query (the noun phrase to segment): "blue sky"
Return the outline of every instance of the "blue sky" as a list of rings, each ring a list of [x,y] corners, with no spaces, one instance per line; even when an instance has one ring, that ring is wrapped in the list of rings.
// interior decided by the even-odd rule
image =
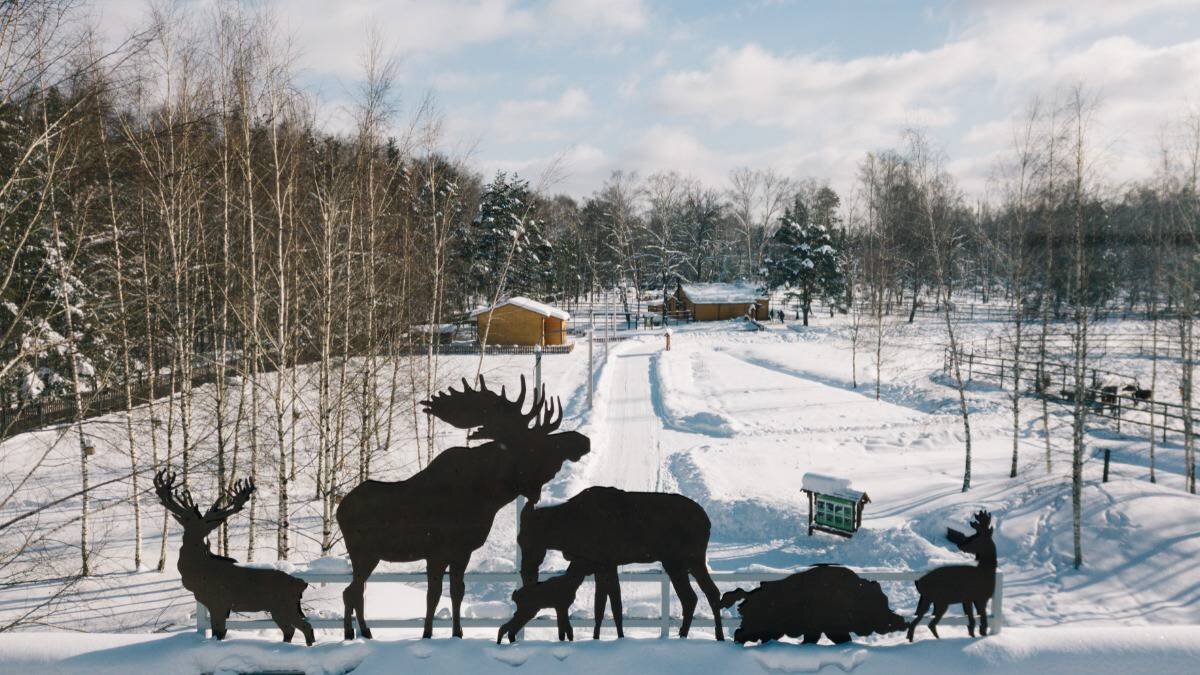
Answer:
[[[427,92],[432,92],[444,120],[443,145],[482,171],[514,170],[538,183],[550,163],[558,167],[554,181],[541,187],[580,196],[592,193],[612,169],[681,171],[720,188],[731,169],[741,166],[770,167],[794,177],[827,180],[843,192],[851,189],[856,166],[867,151],[896,145],[904,128],[923,127],[944,151],[948,165],[969,193],[983,194],[1011,143],[1013,124],[1035,95],[1050,96],[1058,88],[1084,81],[1101,99],[1094,129],[1099,159],[1111,188],[1148,175],[1156,163],[1164,127],[1200,102],[1200,4],[1192,0],[1058,0],[837,2],[771,0],[654,2],[650,0],[278,0],[268,3],[281,36],[290,36],[297,54],[298,82],[317,97],[320,118],[331,127],[345,127],[368,27],[373,27],[399,64],[397,129]],[[138,0],[96,2],[106,24],[116,29],[136,22],[146,6]],[[186,3],[201,9],[209,0]]]

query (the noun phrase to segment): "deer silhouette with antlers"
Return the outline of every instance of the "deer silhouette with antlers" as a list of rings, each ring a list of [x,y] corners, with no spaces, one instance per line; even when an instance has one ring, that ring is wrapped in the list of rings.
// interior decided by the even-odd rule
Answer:
[[[177,564],[183,584],[210,613],[213,636],[221,641],[226,635],[225,623],[231,611],[266,611],[283,632],[284,641],[290,643],[297,627],[304,634],[307,646],[314,643],[313,628],[305,618],[300,602],[308,583],[278,570],[239,567],[236,560],[211,553],[205,538],[229,517],[242,509],[256,488],[252,481],[240,480],[235,483],[232,491],[221,495],[203,515],[186,488],[176,486],[176,475],[162,469],[154,478],[155,491],[163,506],[185,530]]]
[[[947,529],[946,537],[961,550],[976,556],[977,566],[964,565],[946,566],[930,571],[915,582],[920,595],[916,616],[908,626],[907,639],[912,642],[916,627],[927,610],[933,604],[933,615],[928,626],[935,637],[939,637],[936,627],[949,605],[960,603],[967,618],[969,636],[974,637],[975,622],[972,612],[972,605],[979,616],[980,635],[987,636],[987,619],[986,606],[994,591],[996,570],[998,565],[996,548],[992,538],[991,514],[982,510],[975,514],[970,524],[974,531],[973,535],[968,536],[954,529]]]
[[[474,429],[467,439],[489,439],[481,446],[447,448],[410,479],[394,482],[367,480],[346,494],[336,513],[352,565],[352,581],[343,593],[345,639],[356,637],[350,618],[356,616],[362,638],[372,638],[364,616],[364,585],[379,562],[426,561],[428,589],[423,638],[431,638],[434,613],[441,595],[443,576],[449,570],[454,637],[462,637],[460,609],[465,590],[464,574],[472,553],[485,543],[497,512],[519,496],[537,503],[543,486],[553,478],[565,461],[577,461],[591,449],[588,437],[573,431],[555,433],[562,420],[561,402],[547,400],[544,387],[535,389],[530,409],[525,412],[526,385],[523,376],[518,398],[509,400],[503,387],[499,393],[488,390],[481,375],[478,389],[472,389],[464,378],[462,391],[450,389],[421,402],[426,413],[460,429]]]

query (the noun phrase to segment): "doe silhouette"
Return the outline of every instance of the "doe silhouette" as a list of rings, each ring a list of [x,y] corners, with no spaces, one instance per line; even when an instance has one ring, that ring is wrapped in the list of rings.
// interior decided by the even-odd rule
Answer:
[[[569,562],[582,562],[595,571],[596,590],[594,639],[599,639],[606,601],[611,599],[613,616],[619,637],[623,637],[623,621],[617,566],[625,564],[659,562],[671,580],[682,607],[683,617],[679,637],[687,637],[698,598],[687,575],[693,575],[713,610],[716,640],[724,640],[719,607],[719,592],[708,571],[706,556],[711,524],[702,507],[691,499],[678,494],[630,492],[610,487],[589,487],[560,505],[538,508],[528,505],[522,512],[518,541],[522,558],[521,574],[525,585],[537,581],[538,570],[549,549],[559,550]]]
[[[509,400],[503,387],[499,393],[488,390],[481,375],[478,389],[473,389],[463,379],[463,391],[449,390],[422,402],[426,413],[461,429],[475,429],[467,438],[491,440],[477,447],[449,447],[410,479],[394,482],[367,480],[348,492],[335,512],[352,564],[352,581],[343,593],[345,639],[355,638],[351,618],[355,615],[363,638],[372,638],[364,617],[364,584],[380,561],[426,561],[428,589],[423,638],[431,638],[434,613],[441,595],[443,576],[449,570],[454,637],[462,637],[460,609],[465,590],[464,574],[472,553],[485,543],[497,512],[520,495],[532,503],[538,501],[542,487],[553,478],[565,461],[577,461],[591,449],[588,437],[573,431],[555,433],[562,420],[562,406],[546,399],[544,387],[535,390],[530,410],[523,411],[527,391],[523,376],[517,400]]]
[[[157,473],[154,479],[155,491],[163,506],[184,529],[183,542],[179,551],[178,568],[183,584],[210,613],[213,636],[221,641],[226,635],[226,621],[231,611],[267,611],[282,631],[284,642],[291,642],[297,627],[303,634],[308,646],[314,643],[313,629],[304,616],[300,601],[308,583],[278,570],[239,567],[234,559],[212,554],[205,538],[230,516],[241,510],[255,489],[253,482],[243,480],[235,482],[232,492],[221,495],[203,515],[186,488],[176,487],[176,475],[165,470]]]
[[[981,510],[975,514],[970,524],[975,533],[969,536],[950,528],[945,536],[961,550],[976,556],[977,566],[963,565],[947,566],[936,569],[918,579],[915,584],[920,596],[915,618],[908,626],[907,639],[911,642],[914,637],[914,630],[932,603],[933,615],[928,626],[935,637],[939,637],[936,627],[948,607],[952,604],[961,604],[968,621],[968,634],[974,638],[975,621],[972,612],[972,606],[979,616],[980,634],[987,635],[987,603],[994,593],[996,569],[998,564],[990,513]]]

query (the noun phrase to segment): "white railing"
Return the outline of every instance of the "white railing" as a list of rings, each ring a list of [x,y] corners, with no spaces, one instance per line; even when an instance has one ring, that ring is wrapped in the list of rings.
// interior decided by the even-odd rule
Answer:
[[[660,615],[655,618],[624,618],[624,628],[659,628],[659,638],[668,639],[672,628],[681,626],[681,619],[670,616],[671,583],[668,576],[662,571],[619,572],[618,577],[621,582],[656,583],[660,589]],[[761,582],[782,579],[789,574],[757,572],[711,572],[712,579],[718,583]],[[988,622],[990,634],[999,634],[1003,624],[1003,574],[997,571]],[[424,583],[427,575],[422,572],[381,572],[370,576],[369,584],[392,582]],[[484,573],[466,573],[465,583],[509,583],[519,586],[522,578],[516,573]],[[915,581],[927,572],[858,571],[859,576],[874,581]],[[379,618],[369,620],[370,628],[424,628],[424,618],[399,619]],[[310,583],[350,583],[350,574],[316,573],[302,573],[294,575]],[[270,619],[236,620],[231,619],[226,622],[227,629],[268,629],[277,627]],[[507,620],[500,618],[461,618],[462,628],[498,628]],[[317,629],[342,629],[342,618],[310,618],[309,622]],[[209,617],[205,606],[196,603],[196,631],[204,635],[209,627]],[[528,623],[525,628],[554,628],[557,624],[552,617],[538,617]],[[711,628],[715,626],[713,618],[696,616],[691,624],[695,628]],[[947,616],[939,625],[964,626],[967,622],[964,616]],[[593,618],[572,618],[572,626],[582,629],[592,626]],[[449,618],[434,618],[434,626],[444,628],[452,625]]]

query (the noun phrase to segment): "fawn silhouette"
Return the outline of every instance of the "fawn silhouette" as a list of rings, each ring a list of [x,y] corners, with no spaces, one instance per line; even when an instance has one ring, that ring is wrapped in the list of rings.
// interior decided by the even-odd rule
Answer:
[[[720,594],[707,569],[706,553],[712,523],[701,506],[689,498],[676,494],[639,492],[627,492],[613,487],[589,487],[562,504],[535,509],[531,503],[523,510],[518,540],[522,557],[521,575],[525,584],[534,582],[548,549],[560,550],[568,561],[584,563],[595,572],[596,585],[594,638],[599,639],[606,601],[611,599],[613,616],[619,637],[623,637],[622,609],[617,567],[622,564],[660,562],[670,579],[682,606],[683,619],[679,635],[687,638],[697,600],[688,578],[689,573],[695,578],[713,610],[716,640],[724,640],[719,608]]]
[[[443,575],[449,569],[454,637],[461,637],[460,608],[465,591],[464,574],[472,553],[485,543],[497,512],[520,495],[535,504],[543,486],[553,478],[565,461],[577,461],[591,449],[588,437],[573,431],[554,433],[562,421],[562,406],[546,399],[544,387],[536,389],[529,412],[523,410],[527,390],[523,376],[517,400],[508,400],[504,388],[498,393],[488,390],[481,375],[478,389],[472,389],[464,378],[463,391],[449,390],[422,402],[426,413],[461,429],[475,429],[468,439],[492,439],[481,446],[448,448],[406,481],[388,482],[367,480],[348,492],[335,512],[352,564],[353,580],[343,593],[345,639],[355,638],[351,618],[355,615],[363,638],[372,637],[364,617],[363,593],[366,581],[379,562],[426,560],[428,588],[423,638],[431,638],[434,613],[441,595]]]
[[[528,622],[534,618],[540,609],[554,609],[556,613],[559,640],[574,640],[574,635],[569,616],[569,610],[575,599],[578,589],[586,577],[594,572],[582,564],[577,562],[571,564],[564,574],[550,578],[544,581],[524,585],[512,593],[512,599],[518,606],[513,618],[500,627],[497,636],[498,645],[506,634],[510,643],[516,641],[516,635]]]
[[[177,566],[184,586],[210,612],[213,634],[219,641],[226,636],[225,623],[231,611],[267,611],[282,631],[284,642],[290,642],[297,628],[302,632],[309,647],[314,643],[313,629],[304,616],[300,601],[308,583],[278,570],[239,567],[234,559],[212,554],[205,538],[230,516],[240,511],[256,488],[252,482],[244,480],[236,481],[232,492],[221,495],[205,513],[201,514],[188,489],[175,486],[177,476],[164,469],[156,474],[154,481],[155,491],[161,503],[184,530]]]
[[[947,566],[936,569],[919,578],[915,584],[920,596],[915,618],[908,626],[907,639],[912,642],[916,627],[927,610],[933,604],[933,615],[928,625],[934,636],[940,638],[935,628],[950,604],[960,603],[967,618],[969,636],[974,637],[975,622],[972,612],[972,605],[979,616],[980,634],[987,635],[987,602],[993,595],[995,584],[995,575],[998,564],[990,513],[981,510],[975,514],[970,524],[975,532],[969,536],[950,528],[945,536],[962,551],[973,554],[978,562],[976,566],[965,565]]]

